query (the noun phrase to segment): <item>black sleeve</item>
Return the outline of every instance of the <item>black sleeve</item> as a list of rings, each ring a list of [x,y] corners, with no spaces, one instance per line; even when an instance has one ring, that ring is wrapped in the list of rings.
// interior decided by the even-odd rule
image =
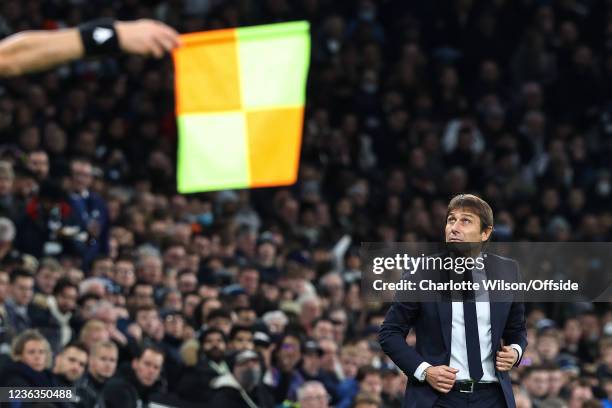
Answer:
[[[112,382],[106,385],[102,393],[102,397],[104,401],[106,407],[121,408],[132,408],[136,405],[136,401],[133,400],[133,396],[131,392],[127,385],[116,382]]]

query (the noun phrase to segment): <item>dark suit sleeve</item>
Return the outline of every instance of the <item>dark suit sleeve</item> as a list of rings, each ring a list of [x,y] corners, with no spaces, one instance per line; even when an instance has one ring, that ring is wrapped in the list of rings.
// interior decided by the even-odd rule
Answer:
[[[412,347],[407,344],[405,339],[410,330],[414,325],[420,311],[420,303],[416,302],[396,302],[391,306],[379,331],[379,341],[383,350],[400,369],[409,376],[412,376],[419,365],[424,362],[423,357]]]
[[[514,366],[519,365],[528,343],[527,340],[527,335],[524,302],[515,301],[512,304],[502,336],[505,345],[517,344],[521,347],[522,352]],[[522,281],[517,263],[514,261],[514,266],[518,280],[518,282]]]
[[[102,397],[104,401],[106,407],[129,408],[133,408],[135,402],[132,395],[129,390],[126,386],[120,383],[116,382],[109,382],[104,388],[102,393]]]

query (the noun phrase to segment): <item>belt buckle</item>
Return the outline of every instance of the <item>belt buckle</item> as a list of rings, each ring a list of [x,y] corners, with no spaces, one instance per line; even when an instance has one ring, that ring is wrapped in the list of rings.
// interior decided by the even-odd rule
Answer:
[[[469,390],[460,388],[459,392],[464,393],[473,393],[474,389],[474,381],[463,382],[462,386],[465,384],[469,384],[470,386]]]

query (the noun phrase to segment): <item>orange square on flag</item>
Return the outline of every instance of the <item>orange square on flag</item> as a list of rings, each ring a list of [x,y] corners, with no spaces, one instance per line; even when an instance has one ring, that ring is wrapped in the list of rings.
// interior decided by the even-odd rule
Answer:
[[[177,71],[181,73],[176,79],[176,92],[177,114],[210,112],[241,109],[241,97],[238,61],[235,30],[229,29],[183,36],[185,41],[190,47],[179,47],[175,52],[174,59]]]
[[[304,107],[282,108],[267,110],[250,111],[246,113],[246,120],[248,139],[249,164],[251,185],[255,187],[262,187],[283,184],[291,184],[295,182],[297,175],[297,167],[299,163],[301,140],[301,126],[303,121]]]

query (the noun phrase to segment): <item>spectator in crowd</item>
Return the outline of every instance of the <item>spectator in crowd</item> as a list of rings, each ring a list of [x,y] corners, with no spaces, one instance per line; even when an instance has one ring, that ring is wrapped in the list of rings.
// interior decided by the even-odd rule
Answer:
[[[372,366],[366,366],[359,367],[356,378],[354,379],[347,379],[344,383],[340,384],[338,392],[342,397],[342,399],[337,406],[340,408],[349,407],[356,404],[358,395],[365,394],[378,400],[381,400],[382,386],[382,379],[380,371]]]
[[[86,251],[83,257],[83,264],[85,268],[89,268],[92,261],[100,254],[104,255],[108,253],[109,249],[109,233],[110,229],[108,209],[105,200],[96,192],[91,190],[94,174],[94,170],[92,165],[87,159],[74,159],[71,164],[71,186],[70,203],[77,215],[79,220],[79,224],[88,232]]]
[[[210,401],[210,406],[219,408],[224,407],[247,407],[258,406],[264,408],[275,406],[274,399],[271,393],[268,391],[267,386],[262,383],[262,371],[260,357],[252,350],[237,351],[230,361],[231,371],[212,380],[211,385],[213,389],[213,395]]]
[[[233,325],[229,338],[228,351],[233,352],[233,351],[252,350],[254,349],[253,335],[254,335],[252,327]]]
[[[2,386],[15,388],[22,387],[46,387],[57,386],[57,382],[49,369],[52,357],[50,347],[45,337],[35,330],[23,330],[13,341],[11,352],[11,363],[3,369],[1,382]]]
[[[82,253],[85,241],[85,236],[76,213],[69,203],[67,196],[58,184],[48,180],[41,185],[37,196],[31,198],[26,205],[26,212],[20,219],[17,224],[16,248],[23,252],[39,258],[43,256],[76,255]]]
[[[325,408],[329,407],[329,402],[330,398],[323,384],[313,380],[305,382],[298,390],[297,395],[297,401],[301,408]]]
[[[102,395],[105,406],[122,407],[147,406],[160,378],[164,357],[163,352],[159,349],[153,346],[145,346],[133,359],[130,365],[123,367],[118,375],[108,380],[103,389]]]
[[[37,304],[37,308],[44,312],[48,319],[45,330],[46,335],[51,344],[53,352],[56,352],[69,343],[72,338],[72,331],[71,321],[72,315],[75,309],[78,296],[78,289],[76,285],[66,278],[61,278],[55,285],[53,289],[53,295],[47,298],[41,299]]]
[[[8,296],[10,276],[6,270],[0,269],[0,352],[5,353],[10,350],[10,343],[12,336],[12,326],[9,325],[9,318],[6,306],[6,301]]]
[[[195,342],[186,343],[183,347],[183,360],[187,366],[177,387],[178,394],[186,400],[194,402],[200,402],[207,401],[212,395],[212,390],[211,381],[215,378],[229,373],[229,368],[225,360],[227,348],[226,336],[221,330],[212,328],[202,332],[199,345]]]
[[[28,271],[24,269],[13,270],[11,275],[10,288],[10,297],[6,303],[8,319],[15,332],[22,332],[32,327],[32,310],[36,307],[31,304],[33,298],[34,280],[34,276]]]
[[[90,349],[90,354],[86,373],[76,384],[77,394],[80,399],[79,405],[84,408],[94,408],[98,403],[102,394],[102,391],[107,381],[113,377],[116,371],[118,360],[118,349],[114,342],[108,341],[101,341],[94,344]]]
[[[524,374],[523,372],[525,389],[532,401],[536,407],[549,396],[550,386],[550,373],[545,366],[531,366],[526,368]]]
[[[41,183],[46,180],[49,175],[50,168],[49,157],[46,151],[41,149],[37,149],[32,151],[28,153],[26,166],[31,172],[35,174],[38,182]]]
[[[35,288],[36,296],[45,298],[40,300],[43,302],[47,300],[53,293],[54,288],[58,280],[62,274],[62,267],[54,258],[43,258],[41,261],[35,276]]]
[[[568,402],[568,408],[580,408],[584,406],[587,402],[593,399],[593,394],[591,385],[587,381],[583,380],[579,380],[572,385],[570,391]]]
[[[85,345],[78,343],[69,343],[56,355],[53,370],[57,382],[60,386],[67,387],[74,387],[81,378],[85,372],[87,365],[89,353]]]
[[[15,222],[20,212],[20,206],[13,193],[13,185],[15,177],[14,171],[11,163],[4,161],[0,161],[0,216],[5,217]]]

